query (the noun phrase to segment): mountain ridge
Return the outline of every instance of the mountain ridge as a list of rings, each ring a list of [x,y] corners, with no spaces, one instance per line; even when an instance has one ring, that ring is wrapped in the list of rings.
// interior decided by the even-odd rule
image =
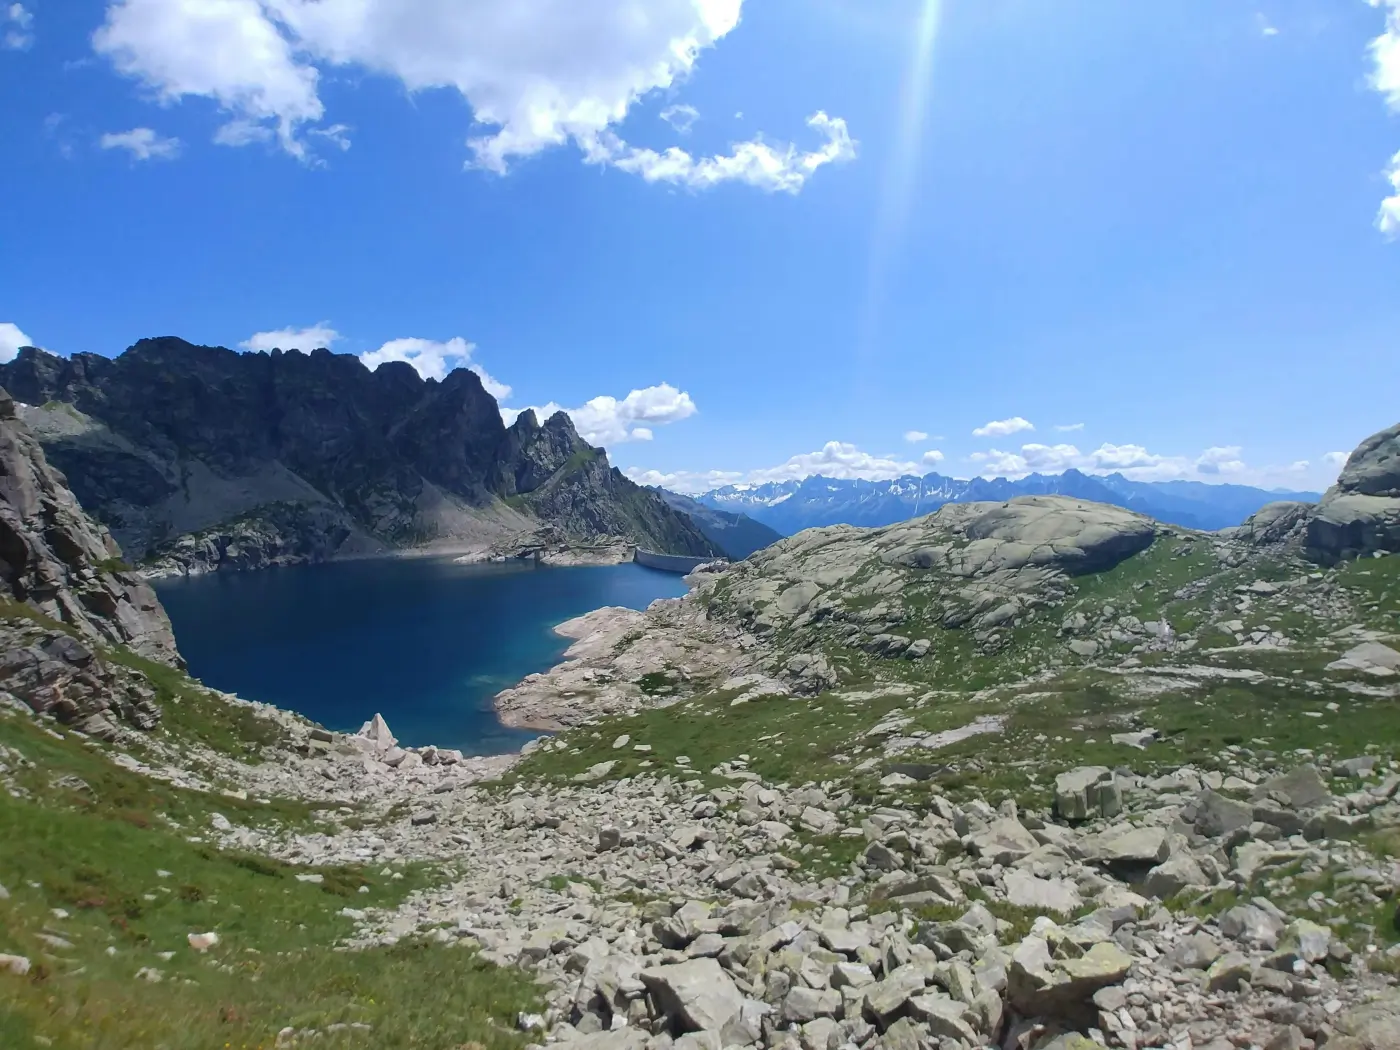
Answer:
[[[744,558],[768,546],[782,538],[781,534],[771,527],[746,514],[722,510],[700,503],[697,499],[656,486],[655,491],[674,509],[687,515],[706,536],[729,557],[736,560]]]
[[[716,551],[692,523],[609,465],[605,451],[584,443],[566,413],[542,421],[526,411],[508,428],[476,373],[457,368],[440,381],[422,378],[408,363],[388,362],[371,372],[358,358],[328,351],[245,353],[165,337],[141,340],[113,359],[85,352],[65,359],[31,347],[0,368],[0,380],[26,407],[20,411],[89,513],[106,525],[134,561],[152,563],[159,572],[194,572],[310,561],[408,548],[503,546],[546,525],[579,543],[618,537],[665,552],[702,556]]]
[[[1060,474],[1033,473],[1021,479],[993,478],[957,479],[934,472],[923,476],[907,475],[888,480],[836,479],[815,475],[795,481],[771,482],[756,486],[724,486],[693,497],[698,503],[720,510],[744,513],[788,535],[810,527],[837,524],[880,527],[933,511],[947,503],[1010,499],[1020,495],[1066,495],[1134,510],[1168,523],[1207,531],[1236,526],[1269,502],[1284,501],[1317,503],[1321,493],[1267,490],[1246,486],[1189,481],[1137,482],[1116,473],[1099,477],[1071,468]]]

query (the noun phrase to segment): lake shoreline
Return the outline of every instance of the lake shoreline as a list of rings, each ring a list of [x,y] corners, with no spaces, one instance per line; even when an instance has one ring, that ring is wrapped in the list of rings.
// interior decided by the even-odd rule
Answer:
[[[442,549],[391,556],[334,560],[315,573],[220,573],[155,580],[193,674],[212,689],[264,702],[340,732],[352,733],[379,712],[405,742],[485,756],[515,754],[535,736],[559,728],[542,720],[504,718],[499,696],[571,660],[570,622],[606,609],[642,610],[657,598],[674,598],[686,593],[681,578],[634,565],[586,566],[591,572],[538,573],[534,562],[462,564]]]

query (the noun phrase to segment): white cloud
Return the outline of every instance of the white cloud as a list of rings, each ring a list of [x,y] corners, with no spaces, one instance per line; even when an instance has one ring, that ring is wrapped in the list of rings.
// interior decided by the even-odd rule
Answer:
[[[925,441],[930,437],[928,433],[917,430],[910,430],[905,432],[904,436],[904,440],[909,443],[917,444]]]
[[[745,476],[743,472],[714,470],[700,472],[686,471],[666,472],[650,469],[632,467],[624,469],[624,474],[638,484],[663,487],[680,493],[697,494],[741,482]]]
[[[342,338],[327,320],[304,328],[289,327],[278,330],[259,332],[239,344],[242,349],[254,352],[269,352],[274,349],[295,350],[310,350],[330,346]]]
[[[1383,199],[1376,220],[1377,228],[1385,235],[1391,237],[1400,236],[1400,152],[1397,152],[1392,159],[1391,163],[1385,174],[1393,190],[1393,194]]]
[[[371,371],[388,362],[404,362],[410,364],[424,379],[443,380],[450,371],[460,367],[467,368],[479,377],[485,390],[498,401],[510,396],[513,388],[496,380],[479,365],[471,362],[476,346],[459,336],[443,342],[419,338],[401,338],[388,341],[377,349],[360,354],[359,358]],[[282,329],[257,333],[239,344],[242,349],[252,352],[268,352],[276,348],[305,351],[330,346],[344,338],[326,320],[304,328],[289,327]]]
[[[1256,19],[1256,24],[1261,35],[1267,38],[1277,36],[1280,32],[1278,28],[1274,26],[1262,12],[1257,12],[1255,17]]]
[[[881,480],[920,473],[918,464],[870,454],[862,451],[853,444],[829,440],[819,451],[794,456],[780,466],[755,470],[748,473],[746,480],[758,484],[770,481],[794,480],[816,475],[844,479]]]
[[[1061,425],[1056,425],[1052,428],[1059,432],[1076,432],[1084,429],[1085,424],[1081,422],[1077,423]]]
[[[117,0],[108,6],[104,23],[93,36],[93,47],[121,72],[145,83],[163,103],[174,103],[190,95],[215,100],[230,116],[229,128],[241,129],[215,139],[226,144],[244,144],[261,135],[275,134],[289,153],[304,158],[307,150],[298,136],[302,126],[319,121],[325,113],[317,92],[319,71],[299,58],[299,49],[283,35],[260,0]]]
[[[343,124],[336,124],[326,128],[311,129],[310,134],[324,139],[343,151],[348,151],[352,145],[348,133],[353,130],[350,126]]]
[[[1035,443],[1022,445],[1021,454],[1031,470],[1044,473],[1058,473],[1077,465],[1081,458],[1079,451],[1073,444],[1058,444],[1051,446]]]
[[[33,345],[33,340],[16,325],[9,322],[0,322],[0,363],[9,362],[15,358],[20,348],[24,346]]]
[[[513,161],[571,142],[590,160],[695,189],[735,180],[768,189],[795,192],[818,166],[854,155],[844,121],[819,113],[808,122],[828,140],[812,153],[755,139],[736,145],[730,155],[697,159],[675,148],[660,153],[627,145],[613,131],[643,97],[674,91],[691,74],[700,56],[738,26],[743,0],[409,0],[110,0],[104,24],[93,37],[94,47],[122,72],[143,82],[165,103],[193,96],[214,99],[228,116],[215,141],[234,146],[276,137],[288,152],[308,160],[307,137],[326,114],[318,88],[324,68],[353,67],[393,77],[410,92],[448,88],[464,97],[480,130],[466,141],[475,166],[503,174]],[[673,126],[687,126],[694,109],[677,103],[665,109]],[[345,137],[322,130],[338,146]]]
[[[930,450],[923,453],[921,457],[921,463],[926,466],[933,467],[943,462],[946,458],[942,452],[938,450]]]
[[[1121,473],[1132,480],[1151,481],[1184,479],[1205,480],[1222,480],[1223,475],[1241,475],[1251,470],[1241,457],[1241,448],[1237,446],[1211,447],[1195,457],[1154,454],[1141,445],[1105,443],[1087,454],[1070,444],[1049,445],[1030,443],[1013,452],[996,449],[972,454],[969,458],[985,477],[1003,476],[1014,478],[1033,472],[1056,474],[1072,468],[1091,474]],[[1280,468],[1273,471],[1253,471],[1255,478],[1286,469]]]
[[[1025,458],[1012,452],[1006,452],[995,448],[985,452],[975,452],[968,457],[970,461],[977,465],[981,474],[987,477],[1020,477],[1030,472],[1030,468]]]
[[[1340,469],[1346,462],[1349,457],[1349,453],[1338,451],[1333,451],[1324,454],[1321,458],[1324,463],[1330,467],[1336,468]]]
[[[1242,449],[1238,446],[1207,448],[1195,461],[1195,467],[1201,474],[1237,474],[1245,471],[1246,465],[1240,457]]]
[[[424,379],[443,380],[451,370],[461,367],[467,368],[479,377],[486,392],[499,401],[511,396],[512,387],[496,380],[479,365],[472,363],[471,358],[477,346],[460,337],[451,338],[445,342],[411,337],[390,340],[377,349],[359,355],[362,362],[372,370],[387,362],[405,362],[413,366]]]
[[[1400,113],[1400,0],[1369,0],[1370,4],[1385,11],[1385,27],[1383,33],[1370,42],[1369,49],[1374,64],[1370,78],[1371,86],[1384,97],[1388,106],[1392,111]],[[1390,237],[1400,236],[1400,151],[1392,157],[1385,175],[1394,193],[1382,201],[1375,222],[1381,232]]]
[[[1002,420],[995,420],[973,430],[973,435],[979,437],[987,437],[1004,436],[1023,431],[1036,429],[1031,422],[1018,416]]]
[[[163,160],[173,159],[179,155],[181,144],[179,138],[163,137],[149,127],[138,127],[125,132],[103,134],[98,143],[103,150],[118,149],[127,150],[135,160],[143,161],[152,159]]]
[[[35,37],[32,31],[33,23],[33,15],[22,3],[14,2],[0,8],[0,25],[5,27],[4,37],[0,39],[0,46],[9,50],[26,50],[33,45]]]
[[[688,418],[697,412],[697,407],[689,394],[663,382],[657,385],[634,390],[621,400],[608,396],[595,397],[579,408],[566,408],[554,402],[520,409],[502,408],[502,414],[509,425],[522,411],[533,410],[541,423],[560,410],[569,415],[580,435],[591,444],[607,446],[633,441],[651,441],[654,436],[653,426],[670,424]]]
[[[662,152],[628,145],[609,131],[602,132],[584,151],[589,163],[601,163],[641,176],[646,182],[666,182],[697,190],[707,189],[724,182],[736,181],[770,192],[798,193],[816,170],[829,163],[854,159],[856,146],[849,134],[844,120],[819,112],[808,119],[807,125],[827,137],[825,144],[811,152],[799,152],[795,145],[772,146],[758,138],[733,145],[731,154],[697,159],[686,151],[674,146]]]
[[[684,104],[670,106],[662,110],[659,115],[661,119],[669,124],[679,133],[683,135],[688,134],[695,121],[699,119],[699,111],[692,106]]]

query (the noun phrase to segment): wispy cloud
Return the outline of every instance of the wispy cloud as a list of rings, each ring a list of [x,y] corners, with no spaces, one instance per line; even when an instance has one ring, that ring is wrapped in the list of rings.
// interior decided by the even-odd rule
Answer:
[[[0,4],[0,26],[5,30],[0,38],[0,47],[9,50],[21,51],[29,49],[35,42],[33,27],[34,20],[32,12],[21,3],[16,2],[6,5]]]
[[[124,132],[103,134],[99,140],[99,147],[105,150],[123,150],[129,153],[133,159],[138,161],[157,160],[171,160],[179,156],[181,145],[179,138],[161,136],[151,128],[139,127]]]

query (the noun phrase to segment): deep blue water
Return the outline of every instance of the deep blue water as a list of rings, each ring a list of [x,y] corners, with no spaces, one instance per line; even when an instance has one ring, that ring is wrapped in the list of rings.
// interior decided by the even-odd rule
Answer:
[[[643,608],[654,599],[684,594],[681,577],[631,564],[603,567],[552,568],[523,565],[460,565],[442,557],[368,560],[161,581],[156,585],[192,674],[214,688],[300,712],[332,729],[354,731],[378,711],[405,746],[433,744],[482,755],[514,750],[537,733],[501,727],[490,704],[495,692],[555,663],[569,643],[552,632],[554,624],[607,604]]]

